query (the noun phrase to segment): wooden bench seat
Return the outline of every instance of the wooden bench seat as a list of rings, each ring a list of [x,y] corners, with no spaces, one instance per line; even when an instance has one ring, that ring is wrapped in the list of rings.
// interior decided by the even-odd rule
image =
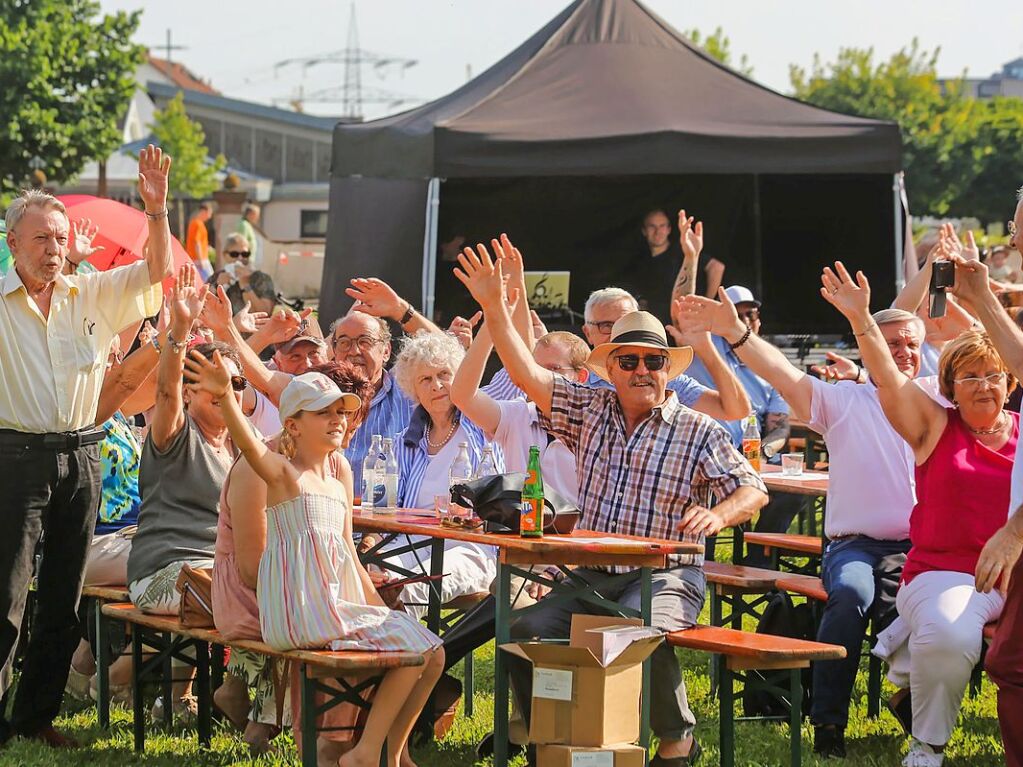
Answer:
[[[82,596],[86,598],[96,599],[107,602],[112,602],[123,603],[131,601],[128,590],[126,586],[84,586],[82,592]]]
[[[775,550],[821,556],[823,549],[823,540],[818,536],[781,533],[767,533],[749,532],[744,534],[744,539],[747,544],[754,544],[762,546],[766,551]]]
[[[776,581],[776,585],[779,590],[806,597],[819,602],[827,602],[829,596],[823,586],[821,578],[814,576],[784,573],[779,576]]]
[[[763,685],[763,679],[756,674],[756,670],[787,670],[790,736],[790,767],[797,767],[801,764],[802,684],[802,670],[814,661],[838,659],[847,655],[844,647],[799,639],[741,631],[734,629],[700,625],[687,630],[669,633],[665,639],[672,646],[708,652],[723,657],[725,662],[717,666],[719,697],[719,720],[722,767],[734,767],[734,740],[735,734],[734,683],[739,678],[747,689]]]
[[[770,590],[774,588],[779,573],[773,570],[711,561],[704,561],[704,569],[708,583],[728,587],[755,590]]]

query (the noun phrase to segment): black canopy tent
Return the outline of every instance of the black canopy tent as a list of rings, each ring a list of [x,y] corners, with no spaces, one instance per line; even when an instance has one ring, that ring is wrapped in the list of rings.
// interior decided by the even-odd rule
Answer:
[[[462,309],[465,293],[450,279],[450,264],[438,258],[438,247],[462,236],[471,244],[507,230],[526,255],[529,268],[572,270],[571,305],[580,307],[588,291],[605,283],[629,250],[639,246],[639,220],[651,207],[688,208],[706,222],[708,252],[727,263],[725,283],[743,282],[786,311],[769,314],[772,331],[841,329],[841,319],[815,296],[821,264],[843,257],[873,277],[879,304],[894,292],[902,234],[893,176],[900,168],[900,139],[897,125],[825,111],[775,93],[735,73],[704,54],[635,0],[577,0],[511,54],[452,94],[408,112],[363,124],[340,124],[335,127],[328,236],[320,312],[329,320],[348,306],[340,287],[353,276],[378,275],[430,313],[436,292],[439,305]]]

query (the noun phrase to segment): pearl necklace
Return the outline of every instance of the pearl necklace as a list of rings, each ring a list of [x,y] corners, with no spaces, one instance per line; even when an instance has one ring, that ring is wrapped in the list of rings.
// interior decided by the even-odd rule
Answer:
[[[425,434],[428,447],[435,449],[441,449],[448,443],[454,434],[458,424],[456,419],[452,417],[452,422],[448,432],[444,439],[440,443],[435,443],[430,440],[431,424],[427,424]]]
[[[1002,411],[999,416],[999,424],[994,428],[986,430],[977,430],[967,425],[967,427],[974,435],[991,435],[999,432],[1005,427],[1004,411]]]

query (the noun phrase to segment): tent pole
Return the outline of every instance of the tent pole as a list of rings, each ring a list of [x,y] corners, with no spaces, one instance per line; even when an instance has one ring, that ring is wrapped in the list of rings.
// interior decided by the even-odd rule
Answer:
[[[436,262],[439,210],[439,200],[440,178],[431,178],[428,183],[426,205],[426,222],[424,240],[422,279],[422,314],[429,319],[433,319],[435,296]]]
[[[904,214],[902,208],[902,203],[900,181],[900,174],[893,174],[893,194],[894,232],[895,284],[896,294],[900,293],[905,284],[903,256],[904,248]]]
[[[754,229],[754,274],[755,296],[764,301],[763,282],[763,260],[762,237],[762,221],[759,182],[759,174],[753,174],[753,207]]]

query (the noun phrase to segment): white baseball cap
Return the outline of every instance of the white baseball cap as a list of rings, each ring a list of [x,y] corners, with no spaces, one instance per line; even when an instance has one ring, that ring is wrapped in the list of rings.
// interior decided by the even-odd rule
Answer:
[[[761,307],[761,302],[756,300],[751,290],[743,286],[733,285],[725,290],[726,295],[733,304],[746,303],[753,303],[756,307]]]
[[[279,413],[282,426],[286,418],[293,417],[303,411],[318,411],[331,405],[340,399],[346,411],[356,411],[363,405],[359,396],[353,393],[342,392],[334,381],[322,373],[308,372],[294,377],[284,390],[280,398]]]

